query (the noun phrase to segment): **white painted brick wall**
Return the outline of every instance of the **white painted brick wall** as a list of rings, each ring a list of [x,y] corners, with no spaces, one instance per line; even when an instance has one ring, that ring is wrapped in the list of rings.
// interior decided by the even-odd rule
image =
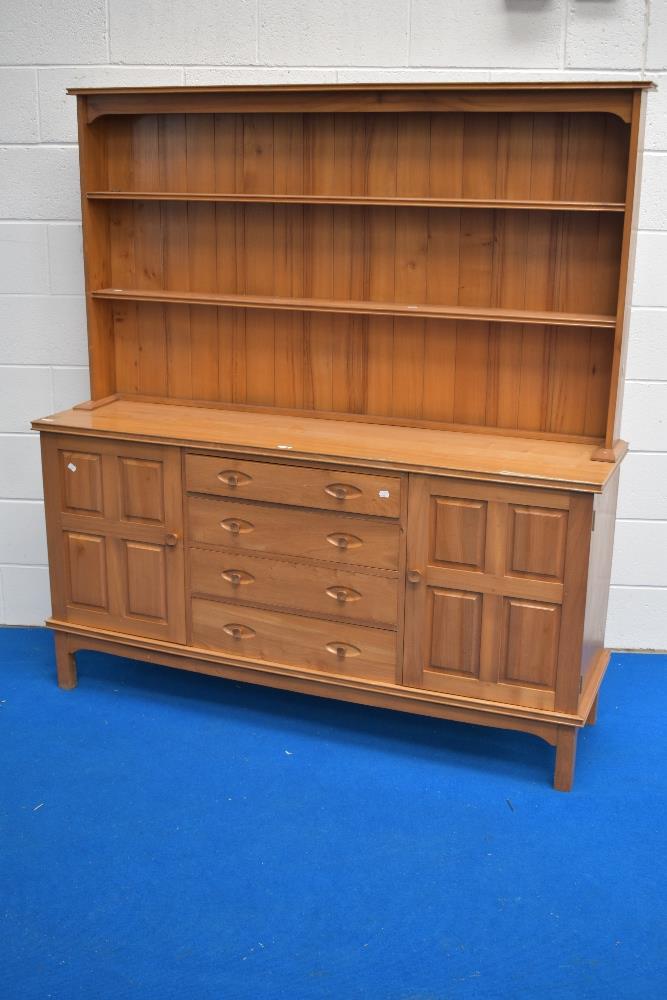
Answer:
[[[37,440],[28,430],[30,418],[66,407],[88,395],[74,99],[65,97],[66,86],[422,80],[595,79],[642,74],[655,78],[660,90],[649,95],[643,189],[622,427],[633,448],[622,469],[607,640],[611,646],[667,649],[667,190],[667,0],[273,0],[66,0],[2,0],[0,47],[0,431],[0,623],[39,623],[50,611]]]

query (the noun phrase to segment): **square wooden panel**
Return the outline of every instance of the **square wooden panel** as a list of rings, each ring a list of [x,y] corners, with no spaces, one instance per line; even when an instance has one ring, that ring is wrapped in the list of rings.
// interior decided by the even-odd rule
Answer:
[[[509,512],[507,570],[508,575],[563,581],[563,577],[567,526],[567,512],[563,510],[556,510],[510,505]]]
[[[122,520],[144,523],[164,523],[165,518],[164,505],[164,476],[163,463],[158,460],[142,459],[119,456],[120,516]]]
[[[100,454],[67,450],[59,452],[59,462],[61,471],[62,493],[62,507],[63,511],[103,517],[102,458]]]
[[[163,546],[144,542],[123,540],[127,579],[126,613],[131,616],[135,616],[163,621],[167,620],[167,578],[165,560],[165,551]]]
[[[67,597],[70,604],[107,611],[109,606],[107,584],[107,563],[106,540],[103,536],[77,532],[64,532],[67,572]]]
[[[505,598],[503,607],[504,623],[503,650],[499,680],[509,683],[555,689],[560,632],[561,608],[557,605],[512,598]]]
[[[452,590],[434,589],[431,593],[431,639],[428,669],[435,669],[475,677],[479,675],[480,655],[480,645],[483,599],[481,594]]]
[[[486,535],[487,503],[482,500],[458,498],[435,497],[432,501],[432,518],[430,562],[468,570],[482,571],[484,567],[484,556]]]

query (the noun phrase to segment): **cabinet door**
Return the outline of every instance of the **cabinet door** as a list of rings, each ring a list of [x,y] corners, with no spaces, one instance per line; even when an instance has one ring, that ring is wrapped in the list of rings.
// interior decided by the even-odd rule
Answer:
[[[143,636],[185,641],[183,529],[180,451],[176,448],[44,435],[43,444],[46,504],[54,614],[62,619]]]
[[[410,686],[535,708],[568,710],[576,704],[581,635],[590,526],[590,498],[558,492],[413,475],[410,486],[408,517],[408,580],[406,598],[404,682]]]

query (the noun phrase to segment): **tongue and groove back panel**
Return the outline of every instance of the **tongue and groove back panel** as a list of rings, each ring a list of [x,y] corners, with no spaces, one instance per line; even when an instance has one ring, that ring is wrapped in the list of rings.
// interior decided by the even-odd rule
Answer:
[[[107,330],[114,373],[110,391],[396,420],[599,440],[607,437],[619,295],[631,124],[605,112],[467,112],[103,115],[88,126],[90,155],[83,170],[88,234],[101,249],[95,273],[89,273],[89,309],[94,323]]]

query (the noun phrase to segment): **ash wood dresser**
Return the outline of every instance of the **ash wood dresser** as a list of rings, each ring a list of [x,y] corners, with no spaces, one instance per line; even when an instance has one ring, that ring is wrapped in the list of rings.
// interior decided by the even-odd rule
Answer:
[[[33,423],[41,434],[58,679],[64,689],[76,686],[75,651],[95,649],[230,678],[442,718],[525,731],[556,746],[555,787],[570,789],[578,728],[593,722],[608,655],[603,644],[619,464],[626,447],[616,437],[645,83],[396,85],[77,90],[92,400]]]

